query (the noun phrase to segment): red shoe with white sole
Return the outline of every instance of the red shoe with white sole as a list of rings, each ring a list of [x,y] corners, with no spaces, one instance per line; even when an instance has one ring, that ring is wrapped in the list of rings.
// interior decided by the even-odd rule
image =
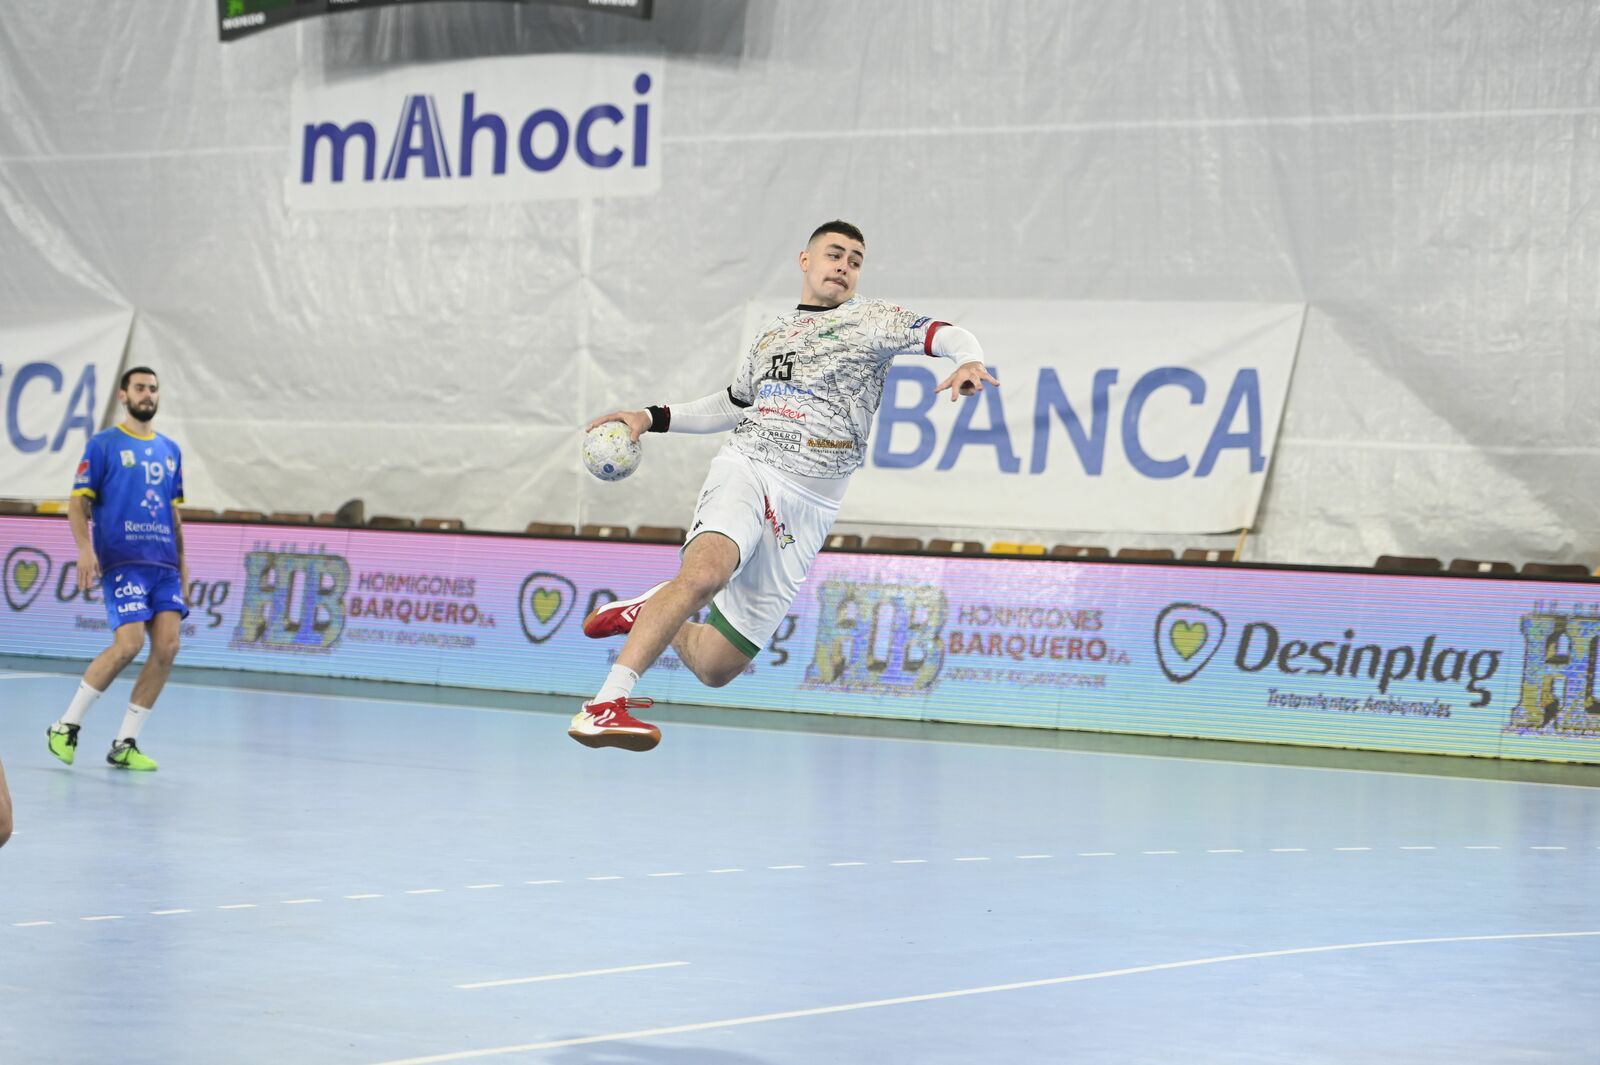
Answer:
[[[583,633],[590,638],[602,638],[629,634],[644,603],[669,582],[662,582],[636,597],[615,601],[597,609],[586,617],[583,624]]]
[[[606,747],[618,747],[633,751],[648,751],[657,746],[662,734],[657,726],[634,718],[629,711],[633,709],[647,709],[654,704],[650,699],[619,698],[603,702],[585,702],[581,711],[572,720],[568,734],[578,742],[593,748]]]

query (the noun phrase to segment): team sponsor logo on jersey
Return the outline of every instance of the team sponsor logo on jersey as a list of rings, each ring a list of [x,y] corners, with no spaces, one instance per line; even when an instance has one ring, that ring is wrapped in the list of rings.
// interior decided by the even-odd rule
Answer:
[[[800,449],[801,436],[800,432],[763,428],[759,430],[759,436],[784,450],[797,453]]]
[[[90,468],[90,461],[87,459],[82,459],[78,465],[75,476],[81,480],[86,479]]]
[[[805,412],[786,406],[763,406],[756,407],[759,414],[766,415],[772,415],[794,421],[805,421],[807,416]]]
[[[785,549],[795,542],[795,537],[787,532],[786,524],[778,520],[769,497],[764,496],[764,513],[766,518],[773,530],[779,545],[780,549]]]
[[[851,440],[844,440],[813,438],[806,439],[806,447],[816,449],[823,449],[844,450],[854,448],[855,442]]]
[[[120,451],[121,465],[125,467],[132,467],[136,465],[136,459],[132,450],[125,449]]]
[[[177,467],[177,463],[175,458],[169,455],[166,459],[166,464],[169,474],[175,474]]]
[[[915,318],[910,327],[913,330],[919,329],[929,324],[932,319],[926,316]]]

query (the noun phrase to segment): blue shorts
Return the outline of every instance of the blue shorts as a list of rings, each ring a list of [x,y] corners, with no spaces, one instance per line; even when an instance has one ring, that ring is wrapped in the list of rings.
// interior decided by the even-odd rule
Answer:
[[[179,570],[167,566],[142,564],[125,564],[102,576],[102,592],[111,630],[132,622],[148,622],[159,611],[177,611],[181,618],[186,618],[190,612],[185,602]]]

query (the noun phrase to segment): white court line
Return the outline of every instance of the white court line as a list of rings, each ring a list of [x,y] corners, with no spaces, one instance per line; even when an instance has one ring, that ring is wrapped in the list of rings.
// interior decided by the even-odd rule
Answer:
[[[156,915],[160,916],[182,914],[189,913],[193,911],[185,908],[177,908],[173,909],[169,909],[150,911],[151,915]]]
[[[960,862],[986,862],[992,860],[988,857],[958,857],[953,860]]]
[[[1429,851],[1438,849],[1434,846],[1430,845],[1403,845],[1398,849],[1409,851]]]
[[[1115,856],[1115,852],[1079,852],[1077,856],[1084,857]]]
[[[223,910],[238,910],[252,908],[257,908],[257,904],[235,904],[219,905],[216,909]]]
[[[100,915],[96,916],[89,916],[81,917],[80,920],[89,922],[119,920],[124,919],[123,915]]]
[[[412,889],[405,891],[406,894],[413,895],[419,895],[439,893],[443,893],[444,889],[429,888],[427,889]]]
[[[649,877],[657,878],[674,877],[679,877],[685,875],[685,873],[673,871],[671,872],[660,872],[645,874]]]
[[[585,878],[590,881],[607,881],[624,879],[623,877],[618,875],[605,875],[601,876],[592,876]]]
[[[1227,849],[1210,849],[1206,851],[1206,853],[1213,854],[1226,854],[1245,853],[1242,849],[1225,848]]]
[[[52,925],[56,922],[45,920],[34,920],[36,921],[17,922],[13,924],[13,927],[34,927],[41,926]]]
[[[1497,845],[1466,845],[1464,849],[1473,850],[1497,850],[1502,849]]]
[[[1053,857],[1053,855],[1045,854],[1028,854],[1016,856],[1017,860],[1025,860],[1048,859]]]
[[[1536,845],[1530,847],[1531,850],[1548,851],[1563,851],[1567,849],[1565,846],[1540,846]]]
[[[1174,855],[1180,853],[1175,850],[1147,850],[1147,851],[1140,852],[1145,855]]]
[[[505,886],[498,883],[484,883],[486,884],[467,885],[466,890],[481,890],[499,888]]]
[[[901,859],[897,860],[892,860],[890,864],[927,864],[928,860],[924,859]]]
[[[833,867],[841,867],[864,866],[868,863],[861,861],[845,861],[841,862],[834,862],[828,864]]]
[[[1344,847],[1337,847],[1333,850],[1340,852],[1364,852],[1369,851],[1373,848],[1365,846],[1348,846]]]
[[[1226,963],[1282,957],[1415,945],[1600,936],[1600,931],[1555,932],[1442,937],[1378,941],[1294,948],[1218,956],[1020,982],[782,1012],[560,1040],[454,1052],[386,1061],[379,1065],[425,1065],[574,1046],[643,1039],[917,1003],[1036,988]]]
[[[288,905],[298,905],[319,903],[323,900],[315,898],[299,898],[297,899],[283,900],[281,904]]]
[[[685,966],[691,963],[681,961],[674,961],[565,973],[453,985],[459,989],[479,989],[551,981],[557,980]]]
[[[1306,852],[1306,848],[1300,847],[1279,847],[1270,849],[1270,853],[1302,853]]]
[[[544,880],[529,880],[524,882],[525,884],[534,885],[542,885],[559,884],[564,881],[557,879],[546,879]]]
[[[739,873],[745,870],[741,868],[719,868],[708,870],[709,873],[714,874],[720,874]]]
[[[55,677],[63,677],[67,674],[41,673],[14,673],[10,674],[0,674],[0,681],[10,680]]]
[[[798,864],[793,864],[789,865],[775,865],[766,867],[770,870],[785,870],[802,869],[806,866]]]
[[[343,896],[344,899],[351,900],[360,900],[382,898],[384,895],[377,893],[364,893],[362,894],[355,894]]]

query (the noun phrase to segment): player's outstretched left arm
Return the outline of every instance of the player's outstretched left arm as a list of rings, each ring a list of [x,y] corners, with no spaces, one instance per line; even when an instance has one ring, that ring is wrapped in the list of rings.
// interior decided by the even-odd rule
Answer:
[[[631,411],[616,411],[596,418],[585,427],[585,432],[589,432],[599,426],[612,421],[621,422],[629,428],[631,439],[637,442],[642,434],[651,428],[652,418],[647,410],[633,410]]]
[[[950,359],[957,364],[955,371],[936,387],[935,394],[947,390],[951,392],[950,398],[953,403],[959,396],[969,396],[981,392],[985,383],[999,387],[999,382],[985,367],[983,350],[976,337],[965,328],[940,322],[933,325],[924,346],[927,354]]]

